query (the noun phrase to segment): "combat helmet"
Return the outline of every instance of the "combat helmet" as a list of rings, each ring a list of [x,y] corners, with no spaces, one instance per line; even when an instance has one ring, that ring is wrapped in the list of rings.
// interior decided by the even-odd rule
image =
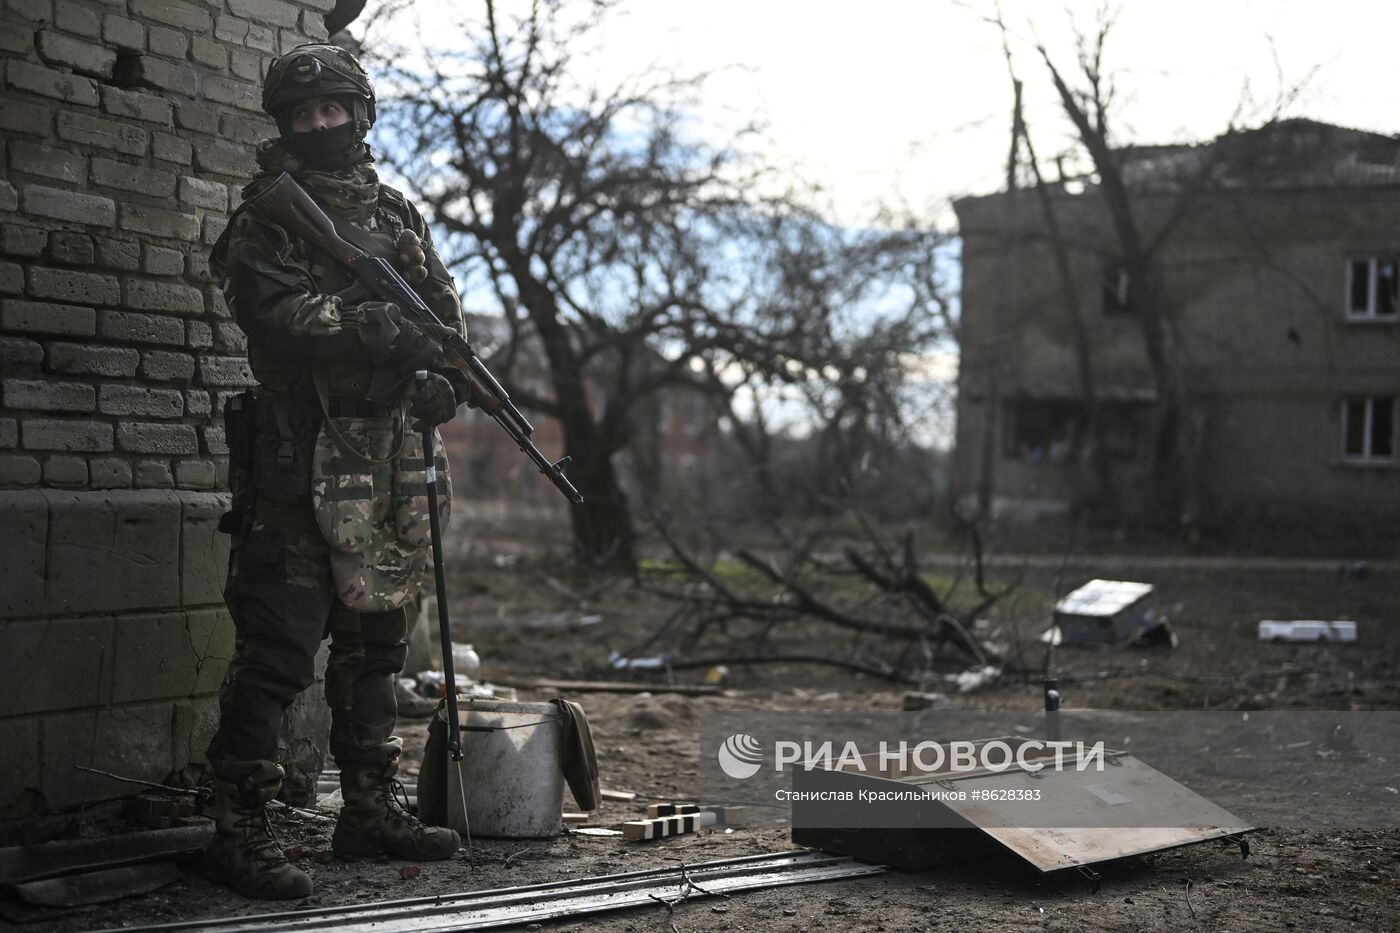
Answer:
[[[296,102],[318,96],[349,96],[356,140],[361,142],[376,118],[375,96],[366,71],[355,57],[340,47],[325,43],[311,43],[297,46],[275,59],[269,67],[263,86],[262,109],[275,119],[284,139],[290,136],[290,111]]]

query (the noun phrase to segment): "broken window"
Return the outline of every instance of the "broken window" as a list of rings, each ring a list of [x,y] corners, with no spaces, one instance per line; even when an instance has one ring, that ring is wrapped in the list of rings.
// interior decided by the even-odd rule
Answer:
[[[1026,401],[1015,404],[1004,453],[1007,457],[1033,464],[1066,462],[1072,459],[1076,450],[1082,417],[1079,403],[1066,401]]]
[[[1003,451],[1005,457],[1032,464],[1070,462],[1079,458],[1084,442],[1088,440],[1087,417],[1083,404],[1073,400],[1037,401],[1020,401],[1014,404]],[[1141,455],[1141,405],[1121,402],[1105,402],[1100,405],[1103,441],[1112,459],[1135,459]]]
[[[1114,262],[1106,265],[1101,283],[1102,313],[1108,315],[1127,314],[1133,311],[1130,301],[1130,278],[1126,268],[1118,263]]]
[[[1396,321],[1400,306],[1400,293],[1396,290],[1400,281],[1400,263],[1395,256],[1368,256],[1349,259],[1347,267],[1347,293],[1346,316],[1352,320]]]
[[[1391,397],[1365,397],[1347,399],[1342,402],[1342,455],[1344,460],[1359,462],[1393,462],[1395,458],[1395,399]]]

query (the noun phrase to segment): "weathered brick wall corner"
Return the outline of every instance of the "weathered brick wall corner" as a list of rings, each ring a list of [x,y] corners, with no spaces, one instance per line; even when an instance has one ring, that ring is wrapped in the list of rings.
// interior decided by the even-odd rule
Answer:
[[[221,599],[227,544],[214,528],[227,503],[226,449],[219,415],[224,400],[250,382],[243,339],[209,274],[208,255],[254,166],[254,145],[275,130],[259,108],[261,78],[273,56],[300,43],[324,40],[333,0],[7,0],[0,12],[0,380],[0,560],[7,569],[0,593],[0,748],[0,821],[68,808],[129,793],[133,787],[76,770],[74,763],[156,782],[199,763],[217,714],[215,696],[233,646],[231,626]]]

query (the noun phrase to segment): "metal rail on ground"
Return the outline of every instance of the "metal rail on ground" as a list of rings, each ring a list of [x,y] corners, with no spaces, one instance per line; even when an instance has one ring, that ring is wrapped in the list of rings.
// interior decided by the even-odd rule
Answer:
[[[382,933],[439,933],[496,928],[664,902],[671,905],[702,897],[728,894],[739,891],[881,874],[885,867],[806,850],[796,850],[547,883],[375,903],[237,917],[186,921],[144,928],[155,931],[200,931],[204,933],[271,933],[275,931],[337,930]]]

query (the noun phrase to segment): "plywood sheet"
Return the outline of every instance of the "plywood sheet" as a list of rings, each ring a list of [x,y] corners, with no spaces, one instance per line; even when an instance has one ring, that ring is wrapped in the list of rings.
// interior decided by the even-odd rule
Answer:
[[[1020,770],[934,782],[972,792],[976,789],[1039,791],[1039,801],[947,800],[944,805],[1041,871],[1051,871],[1168,849],[1245,832],[1252,828],[1227,811],[1130,755],[1119,754],[1102,770],[1043,770],[1036,776]],[[1052,825],[1035,825],[1038,812]]]

